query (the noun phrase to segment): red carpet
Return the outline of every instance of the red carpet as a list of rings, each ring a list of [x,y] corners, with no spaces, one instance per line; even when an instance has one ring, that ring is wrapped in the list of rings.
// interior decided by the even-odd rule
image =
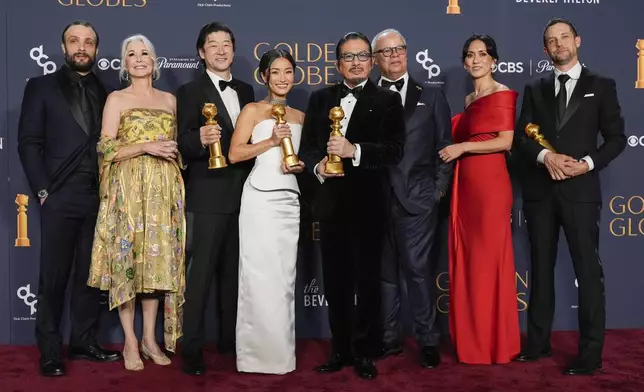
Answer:
[[[182,374],[180,359],[175,359],[170,367],[161,367],[145,360],[146,369],[137,373],[125,371],[122,363],[98,364],[82,361],[68,362],[68,376],[53,379],[40,377],[37,371],[38,353],[36,347],[0,346],[0,392],[114,392],[273,391],[279,392],[296,391],[309,392],[376,391],[505,392],[547,391],[572,392],[612,391],[617,392],[644,392],[644,330],[618,330],[609,332],[606,339],[603,371],[594,377],[576,376],[564,376],[561,371],[569,358],[576,354],[576,332],[558,332],[552,338],[554,356],[532,364],[515,363],[499,366],[475,366],[456,364],[449,347],[445,347],[442,366],[433,370],[424,370],[417,366],[417,351],[411,344],[402,355],[378,362],[380,375],[376,381],[359,380],[349,368],[333,375],[318,375],[311,369],[327,358],[328,342],[308,340],[298,342],[298,371],[285,376],[275,376],[240,374],[236,372],[234,359],[220,357],[213,352],[207,352],[208,373],[203,377],[193,377]]]

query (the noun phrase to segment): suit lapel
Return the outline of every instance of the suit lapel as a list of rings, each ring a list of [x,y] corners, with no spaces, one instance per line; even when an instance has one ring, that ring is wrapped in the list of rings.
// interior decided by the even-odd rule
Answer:
[[[62,67],[57,74],[57,78],[59,86],[64,97],[67,102],[72,115],[77,123],[88,136],[90,132],[88,125],[85,121],[82,112],[80,102],[76,99],[76,95],[74,93],[72,83],[64,73],[67,72],[66,67]]]
[[[557,129],[558,125],[558,121],[556,113],[556,105],[554,83],[554,72],[551,72],[549,76],[541,79],[541,91],[543,102],[545,108],[545,112],[549,114],[545,117],[552,120],[553,129]]]
[[[204,73],[201,80],[204,92],[208,101],[211,103],[214,103],[217,109],[217,115],[215,118],[221,126],[223,130],[230,130],[231,133],[234,129],[231,119],[224,103],[217,89],[208,75]]]
[[[351,112],[351,117],[346,129],[345,138],[352,129],[352,125],[354,126],[359,123],[361,118],[366,115],[367,115],[371,108],[371,102],[372,104],[371,96],[377,92],[378,87],[371,80],[367,80],[366,84],[360,94],[352,113]]]
[[[419,85],[410,77],[408,80],[408,85],[406,93],[404,109],[404,115],[406,122],[412,116],[417,105],[419,101],[422,91],[422,87]]]
[[[558,129],[562,129],[574,114],[579,107],[584,98],[583,98],[588,89],[590,85],[591,78],[586,69],[582,67],[582,71],[580,77],[576,84],[572,95],[568,103],[563,119],[559,125]]]

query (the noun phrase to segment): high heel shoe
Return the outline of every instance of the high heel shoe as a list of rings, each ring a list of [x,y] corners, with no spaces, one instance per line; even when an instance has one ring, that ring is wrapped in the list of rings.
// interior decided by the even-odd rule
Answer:
[[[165,366],[169,365],[171,364],[171,360],[164,354],[158,355],[153,354],[148,350],[144,344],[142,344],[141,347],[141,352],[143,356],[146,360],[151,358],[153,362],[158,365]]]
[[[123,351],[124,367],[125,365],[126,370],[135,371],[141,371],[145,368],[144,367],[143,361],[139,358],[140,359],[133,360],[129,359],[125,354],[125,351]]]

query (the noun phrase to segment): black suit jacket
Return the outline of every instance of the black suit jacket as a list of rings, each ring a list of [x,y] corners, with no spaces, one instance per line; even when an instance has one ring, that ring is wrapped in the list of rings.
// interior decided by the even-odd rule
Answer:
[[[559,125],[556,115],[556,106],[554,72],[527,85],[524,92],[521,113],[516,129],[515,146],[526,164],[525,173],[521,176],[524,200],[540,200],[550,193],[552,186],[559,186],[563,197],[574,202],[590,202],[601,203],[602,199],[599,172],[604,168],[624,150],[626,145],[626,138],[624,134],[624,122],[617,96],[615,80],[601,76],[583,68],[568,104],[563,120]],[[540,125],[540,131],[557,152],[579,159],[587,155],[593,160],[594,169],[586,174],[561,181],[552,180],[545,166],[537,164],[537,156],[544,148],[525,135],[525,126],[529,123]],[[600,132],[604,143],[598,146],[597,137]]]
[[[453,143],[451,128],[451,112],[447,101],[441,89],[431,88],[423,88],[410,77],[408,81],[404,108],[405,126],[405,139],[404,154],[400,163],[390,168],[390,177],[395,194],[402,205],[409,213],[418,214],[433,209],[440,197],[440,192],[447,193],[453,169],[453,162],[445,163],[438,156],[438,151]]]
[[[371,81],[367,81],[356,103],[345,136],[348,141],[359,144],[361,149],[360,166],[354,167],[351,159],[343,159],[344,177],[328,178],[321,185],[316,178],[312,198],[314,219],[334,219],[361,211],[378,216],[385,211],[387,199],[391,186],[388,177],[388,167],[399,162],[403,154],[404,136],[404,117],[400,94],[379,87]],[[316,164],[327,155],[327,143],[331,132],[329,112],[334,106],[340,106],[341,96],[341,85],[339,84],[313,92],[309,101],[303,126],[299,155],[308,171],[312,174]]]
[[[243,185],[255,161],[251,160],[234,164],[227,162],[228,166],[221,169],[208,169],[209,149],[201,145],[199,128],[205,124],[206,119],[201,113],[204,103],[215,103],[218,113],[215,118],[222,129],[220,141],[223,155],[227,158],[234,127],[220,95],[209,76],[205,72],[194,80],[180,87],[177,92],[178,147],[184,162],[187,166],[186,207],[189,212],[226,214],[235,212],[239,209]],[[237,92],[239,101],[240,111],[247,104],[254,101],[254,91],[251,85],[235,78],[238,85]]]
[[[47,189],[50,195],[57,191],[69,176],[90,153],[90,148],[95,151],[100,131],[101,118],[96,119],[97,129],[90,130],[83,117],[80,103],[74,96],[71,85],[66,75],[67,67],[63,67],[55,73],[29,79],[24,92],[18,130],[18,150],[23,169],[34,195],[41,189]],[[101,113],[108,93],[114,89],[99,82],[99,113]],[[98,161],[94,160],[95,169],[98,170]]]

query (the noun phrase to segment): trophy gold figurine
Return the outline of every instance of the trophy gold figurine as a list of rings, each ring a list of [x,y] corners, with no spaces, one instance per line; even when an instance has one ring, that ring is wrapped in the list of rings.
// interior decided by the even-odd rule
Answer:
[[[30,247],[30,241],[28,237],[28,221],[26,212],[29,199],[27,195],[22,194],[18,194],[14,202],[18,205],[17,224],[17,237],[15,240],[15,247]]]
[[[644,39],[639,39],[637,42],[636,47],[639,51],[638,55],[637,68],[637,80],[634,86],[639,89],[644,89]]]
[[[225,157],[222,152],[220,140],[208,146],[210,155],[208,162],[208,169],[216,169],[223,168],[227,166]],[[205,103],[202,109],[202,115],[206,117],[206,121],[205,125],[218,125],[217,121],[213,119],[217,114],[217,110],[216,106],[212,103]]]
[[[550,144],[539,131],[540,127],[537,125],[532,123],[528,123],[525,128],[525,132],[528,137],[532,139],[538,143],[543,147],[549,150],[554,153],[556,153],[555,149]]]
[[[283,157],[283,161],[286,165],[290,167],[298,165],[299,161],[299,157],[295,154],[292,142],[290,137],[283,137],[280,143]],[[284,116],[286,115],[286,107],[282,104],[275,104],[272,108],[271,114],[276,120],[276,125],[285,124]]]
[[[458,0],[449,0],[448,6],[447,9],[447,14],[451,14],[456,15],[461,13],[460,10],[460,8],[458,4]]]
[[[344,112],[341,106],[336,106],[331,109],[329,113],[329,119],[333,121],[331,126],[332,130],[329,136],[342,136],[340,130],[342,126],[340,122],[345,116]],[[335,154],[328,154],[328,160],[325,166],[325,172],[333,174],[344,174],[343,165],[341,158]]]

